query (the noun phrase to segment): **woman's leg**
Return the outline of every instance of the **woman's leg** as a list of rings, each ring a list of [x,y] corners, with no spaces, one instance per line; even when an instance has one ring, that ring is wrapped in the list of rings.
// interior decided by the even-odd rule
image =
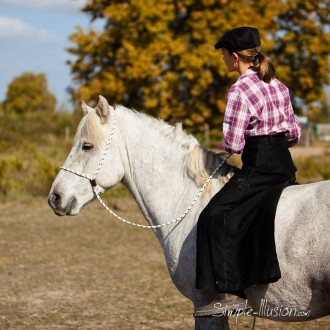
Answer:
[[[230,211],[234,205],[236,205],[244,191],[248,181],[249,175],[238,172],[228,182],[210,201],[200,215],[197,225],[197,248],[196,281],[196,288],[206,290],[217,290],[217,281],[215,277],[213,257],[214,255],[214,250],[213,246],[215,232],[222,237],[217,237],[217,242],[224,242],[224,238],[222,236],[225,232],[223,230],[226,216]]]
[[[216,294],[218,291],[218,281],[215,275],[214,264],[214,234],[217,233],[217,241],[221,243],[225,244],[225,240],[222,236],[224,233],[224,227],[226,215],[237,202],[243,193],[248,182],[249,175],[243,175],[237,174],[231,178],[229,182],[214,196],[205,208],[200,215],[197,226],[197,247],[196,282],[196,288],[201,290],[214,291],[216,296],[214,300],[210,304],[197,308],[194,313],[194,317],[205,317],[224,313],[225,312],[231,313],[236,310],[249,308],[245,299],[240,298],[239,296],[244,296],[244,292],[232,292],[232,294]],[[222,259],[221,255],[216,259]]]

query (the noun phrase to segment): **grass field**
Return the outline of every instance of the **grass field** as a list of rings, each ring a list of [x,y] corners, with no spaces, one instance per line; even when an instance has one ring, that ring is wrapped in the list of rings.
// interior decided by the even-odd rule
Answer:
[[[56,217],[49,208],[45,198],[25,199],[19,201],[0,204],[0,329],[21,330],[39,329],[66,330],[76,329],[105,330],[138,330],[193,329],[192,304],[178,292],[170,280],[159,244],[152,231],[130,227],[115,220],[96,202],[90,205],[77,217]],[[302,323],[281,323],[260,319],[256,320],[256,329],[330,330],[330,316],[318,320]],[[111,204],[119,213],[129,219],[144,223],[143,219],[131,198],[127,196],[115,199]],[[230,320],[233,329],[250,329],[252,324],[252,318],[240,317],[236,325],[234,318]]]

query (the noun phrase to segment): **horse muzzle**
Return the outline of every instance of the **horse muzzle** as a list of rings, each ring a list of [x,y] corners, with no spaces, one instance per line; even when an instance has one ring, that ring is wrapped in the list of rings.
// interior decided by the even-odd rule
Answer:
[[[53,192],[49,194],[48,198],[48,202],[49,206],[53,209],[54,213],[59,216],[71,215],[75,215],[78,213],[73,211],[77,206],[77,201],[75,197],[73,197],[64,202],[64,200],[63,195],[62,197],[60,193]]]

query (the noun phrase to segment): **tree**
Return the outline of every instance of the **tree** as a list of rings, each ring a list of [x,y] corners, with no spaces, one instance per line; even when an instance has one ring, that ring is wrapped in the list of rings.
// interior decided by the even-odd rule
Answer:
[[[275,45],[273,53],[280,64],[278,71],[284,82],[290,87],[294,94],[293,102],[296,109],[301,109],[305,106],[309,110],[307,113],[311,119],[317,120],[319,115],[326,106],[326,93],[324,85],[330,83],[329,75],[330,33],[330,2],[321,0],[287,0],[285,4],[284,8],[274,20],[276,26],[277,32],[274,36]]]
[[[26,72],[13,79],[13,80],[8,86],[6,97],[4,103],[4,108],[7,114],[13,113],[18,115],[32,113],[36,111],[55,111],[56,99],[54,95],[49,92],[47,85],[47,79],[44,73],[37,74],[29,72]]]
[[[234,27],[247,25],[259,27],[263,46],[263,52],[273,56],[279,78],[285,82],[292,91],[293,99],[298,98],[305,104],[313,103],[322,95],[324,84],[329,83],[329,61],[325,43],[329,40],[329,34],[321,25],[330,23],[326,12],[330,3],[319,0],[310,1],[294,0],[271,1],[267,0],[108,0],[89,0],[82,10],[94,20],[101,20],[105,23],[102,31],[91,28],[86,31],[79,27],[69,38],[74,45],[68,50],[76,59],[69,62],[74,82],[70,89],[73,100],[83,99],[86,101],[97,100],[98,94],[102,94],[112,103],[122,103],[170,121],[183,121],[185,125],[202,130],[206,123],[212,128],[219,130],[225,106],[225,92],[238,76],[227,74],[220,52],[213,49],[214,44],[224,32]],[[300,54],[295,56],[292,46],[296,39]],[[303,15],[290,25],[291,15]],[[292,36],[292,30],[302,31],[303,36]],[[313,68],[305,68],[306,62],[311,63]],[[302,81],[307,83],[301,88]],[[313,27],[317,27],[316,36]]]

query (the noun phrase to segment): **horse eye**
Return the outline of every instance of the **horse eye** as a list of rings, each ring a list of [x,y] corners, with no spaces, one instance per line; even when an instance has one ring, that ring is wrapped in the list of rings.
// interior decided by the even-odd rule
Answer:
[[[87,151],[91,150],[93,147],[93,145],[87,142],[85,142],[84,144],[83,142],[82,150]]]

